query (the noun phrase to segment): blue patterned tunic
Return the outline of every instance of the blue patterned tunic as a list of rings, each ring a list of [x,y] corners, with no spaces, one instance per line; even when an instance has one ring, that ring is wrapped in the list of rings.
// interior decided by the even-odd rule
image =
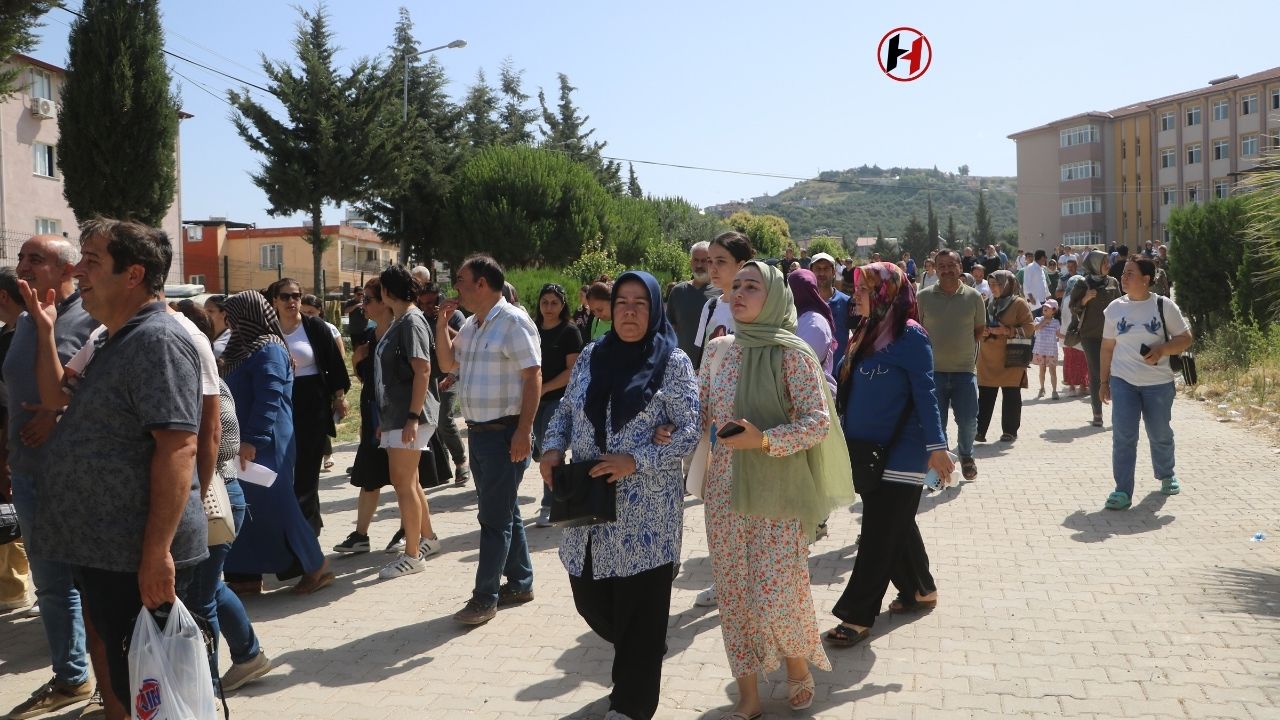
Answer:
[[[578,578],[582,575],[588,538],[592,551],[592,566],[594,579],[631,576],[680,559],[684,491],[682,459],[697,446],[700,414],[699,390],[692,364],[683,351],[673,350],[665,372],[663,385],[644,410],[618,432],[608,431],[608,453],[629,454],[636,460],[637,472],[618,481],[617,522],[565,529],[560,547],[560,557],[567,571]],[[594,343],[582,351],[573,369],[562,403],[550,422],[544,443],[545,450],[570,450],[574,461],[590,460],[602,454],[596,446],[593,426],[584,411]],[[654,430],[665,423],[676,426],[670,445],[660,446],[653,443]]]

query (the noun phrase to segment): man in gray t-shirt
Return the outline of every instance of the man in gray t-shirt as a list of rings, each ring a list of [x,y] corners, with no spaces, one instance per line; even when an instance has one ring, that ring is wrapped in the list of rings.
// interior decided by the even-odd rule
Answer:
[[[94,626],[104,645],[112,692],[127,705],[131,695],[125,643],[141,607],[156,611],[185,593],[196,567],[207,555],[207,526],[202,507],[195,458],[202,403],[199,357],[187,330],[157,301],[172,260],[171,246],[164,232],[133,222],[98,219],[86,223],[82,238],[82,258],[76,269],[85,310],[106,326],[46,447],[45,473],[31,546],[36,555],[72,565]],[[50,347],[42,343],[37,363],[56,363]],[[38,331],[43,339],[52,330],[46,318],[39,316]]]
[[[668,319],[676,331],[678,347],[688,355],[696,369],[700,364],[702,349],[696,342],[698,325],[703,308],[710,299],[720,297],[720,291],[710,284],[707,268],[709,260],[709,243],[704,241],[694,244],[690,251],[690,264],[692,272],[692,279],[678,284],[670,292],[666,305]]]

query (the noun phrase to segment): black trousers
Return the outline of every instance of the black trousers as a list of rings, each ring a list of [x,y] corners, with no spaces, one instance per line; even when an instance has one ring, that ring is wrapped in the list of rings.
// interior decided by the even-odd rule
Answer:
[[[1002,388],[979,386],[979,411],[977,432],[979,436],[985,437],[993,417],[997,393],[1002,393],[1001,423],[1002,433],[1017,436],[1020,427],[1022,404],[1020,387],[1008,387]]]
[[[447,449],[455,467],[461,467],[467,463],[465,447],[455,421],[457,415],[456,390],[440,391],[440,411],[438,421],[437,433]]]
[[[1080,348],[1085,354],[1089,375],[1089,386],[1091,407],[1094,417],[1102,418],[1102,405],[1099,393],[1100,383],[1100,354],[1102,339],[1090,339],[1082,338]]]
[[[295,378],[292,399],[296,453],[294,475],[294,490],[304,517],[318,537],[323,525],[318,494],[318,483],[328,438],[329,417],[332,410],[320,375]]]
[[[865,627],[872,626],[879,612],[889,583],[893,583],[900,597],[914,599],[916,593],[929,594],[937,589],[929,568],[929,559],[915,518],[922,492],[921,486],[895,482],[882,482],[877,490],[861,495],[864,504],[861,538],[852,575],[845,590],[833,609],[833,614],[843,621]]]
[[[582,577],[569,576],[577,612],[599,636],[614,645],[615,657],[612,669],[613,688],[610,697],[610,709],[637,720],[648,720],[654,716],[659,702],[663,658],[667,651],[666,640],[674,566],[669,563],[629,577],[592,579],[591,552],[588,544]]]
[[[133,706],[132,690],[129,676],[128,651],[135,623],[142,606],[137,573],[115,572],[80,566],[73,569],[76,583],[82,594],[87,612],[104,646],[110,676],[108,686],[126,709]],[[177,569],[175,577],[176,594],[191,611],[196,605],[187,597],[195,572],[195,566]],[[167,612],[152,611],[162,628],[168,617]],[[192,614],[207,634],[208,624],[193,611]]]

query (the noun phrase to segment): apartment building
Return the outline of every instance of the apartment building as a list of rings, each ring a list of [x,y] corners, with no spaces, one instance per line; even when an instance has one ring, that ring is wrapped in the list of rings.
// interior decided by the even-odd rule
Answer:
[[[32,57],[16,54],[3,63],[7,66],[17,66],[21,71],[16,92],[0,104],[0,265],[14,265],[21,244],[33,234],[60,234],[78,238],[76,218],[63,196],[63,181],[58,165],[58,114],[61,91],[65,75],[64,69]],[[161,226],[174,242],[174,259],[169,282],[183,282],[183,250],[179,241],[181,194],[181,182],[173,203]],[[191,118],[190,114],[182,113],[181,118]],[[178,171],[180,176],[180,152]]]
[[[306,226],[261,228],[220,218],[206,220],[184,220],[183,243],[188,260],[186,282],[203,285],[209,293],[235,292],[247,289],[262,289],[280,277],[292,277],[299,280],[305,292],[321,294],[313,286],[313,248],[304,240],[310,228]],[[351,221],[323,226],[320,231],[331,241],[322,254],[323,292],[341,292],[346,284],[356,288],[397,260],[396,244],[384,242],[376,232]]]
[[[1254,167],[1269,148],[1280,149],[1280,71],[1280,67],[1242,77],[1232,76],[1212,80],[1204,87],[1103,112],[1086,112],[1010,135],[1017,148],[1018,196],[1018,228],[1022,248],[1113,243],[1137,247],[1149,240],[1168,240],[1167,221],[1172,209],[1185,203],[1201,202],[1230,195],[1239,173]]]

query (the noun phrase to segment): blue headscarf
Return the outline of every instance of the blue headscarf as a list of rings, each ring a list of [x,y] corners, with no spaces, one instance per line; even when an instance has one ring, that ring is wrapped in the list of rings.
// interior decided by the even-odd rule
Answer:
[[[616,325],[594,344],[590,364],[591,378],[586,392],[585,412],[594,427],[596,445],[602,453],[608,453],[606,419],[611,416],[612,431],[617,432],[642,411],[662,386],[668,361],[677,344],[675,331],[667,320],[658,281],[651,274],[641,271],[626,271],[614,281],[610,302],[611,308],[616,302],[619,290],[626,282],[638,280],[644,284],[649,296],[649,314],[647,331],[643,338],[635,342],[624,342],[616,333]]]

